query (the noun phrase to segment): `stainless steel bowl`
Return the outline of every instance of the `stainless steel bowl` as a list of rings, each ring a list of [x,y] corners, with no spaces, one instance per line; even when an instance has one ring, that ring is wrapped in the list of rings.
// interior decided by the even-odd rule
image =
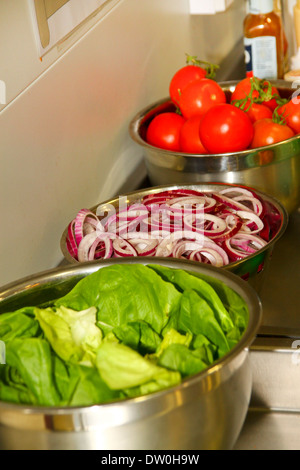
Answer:
[[[36,450],[42,449],[89,450],[164,450],[231,449],[236,441],[242,428],[248,408],[252,387],[252,373],[249,361],[249,348],[257,333],[261,320],[261,303],[255,291],[246,283],[230,272],[197,263],[182,260],[156,259],[156,263],[177,269],[185,269],[193,272],[206,274],[225,282],[244,298],[249,308],[249,324],[239,343],[225,356],[205,371],[183,381],[179,386],[143,397],[108,404],[77,408],[51,408],[17,405],[0,402],[0,449],[17,450],[27,449]],[[149,258],[113,260],[71,266],[48,271],[18,281],[1,288],[0,295],[0,314],[28,305],[36,305],[56,298],[67,293],[81,278],[113,263],[136,263],[149,264]]]
[[[255,191],[257,195],[274,206],[281,216],[281,220],[277,234],[264,248],[242,260],[231,263],[222,268],[235,274],[248,281],[255,289],[259,293],[265,280],[265,274],[268,269],[274,247],[277,242],[285,232],[288,222],[288,213],[282,204],[273,197],[271,197],[259,191]],[[205,184],[193,184],[179,185],[161,186],[152,188],[148,188],[132,192],[126,195],[103,202],[90,209],[95,213],[109,213],[112,207],[118,209],[119,199],[126,197],[127,204],[135,202],[147,195],[157,193],[161,191],[183,188],[191,189],[203,192],[216,191],[235,186],[235,185],[216,183],[209,183]],[[66,242],[68,230],[67,226],[62,235],[60,242],[61,250],[66,260],[71,263],[79,263],[76,259],[71,256],[67,248]],[[101,207],[101,211],[97,210]]]
[[[143,153],[148,174],[151,184],[157,185],[218,182],[240,184],[252,187],[275,197],[284,204],[289,213],[295,210],[300,203],[300,136],[296,136],[281,143],[257,149],[229,154],[204,155],[177,153],[161,149],[148,144],[145,139],[147,127],[152,119],[158,114],[176,109],[168,97],[145,108],[134,117],[130,124],[129,131],[133,140],[142,147]],[[280,80],[271,82],[276,86],[283,97],[288,97],[295,91],[291,82]],[[220,84],[228,96],[234,91],[237,81],[221,82]]]

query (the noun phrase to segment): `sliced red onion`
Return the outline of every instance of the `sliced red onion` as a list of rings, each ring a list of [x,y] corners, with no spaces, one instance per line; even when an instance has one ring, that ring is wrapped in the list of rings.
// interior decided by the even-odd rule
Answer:
[[[113,251],[113,244],[112,239],[107,237],[103,240],[99,240],[99,236],[92,245],[89,251],[89,261],[93,260],[94,258],[98,258],[100,257],[104,259],[108,259],[112,257]],[[97,249],[100,244],[100,248],[98,251]],[[104,248],[103,246],[104,243]]]
[[[209,248],[205,248],[201,251],[202,259],[204,257],[208,259],[210,265],[211,264],[217,267],[221,267],[228,263],[228,260],[224,265],[224,260],[222,256],[214,249]]]
[[[74,259],[77,259],[78,253],[77,245],[74,249],[74,246],[72,246],[68,238],[66,240],[66,244],[68,251]]]
[[[123,223],[118,226],[118,230],[117,231],[118,235],[124,238],[128,238],[128,234],[132,232],[136,232],[136,230],[141,223],[142,222],[146,219],[147,221],[147,215],[140,215],[135,218],[135,219],[128,221],[123,221]]]
[[[103,257],[106,259],[110,258],[112,255],[112,241],[115,237],[115,234],[111,233],[104,233],[100,234],[95,231],[84,236],[81,241],[78,247],[78,261],[82,262],[94,260],[95,256],[94,255],[99,244],[103,241],[105,245],[105,252]]]
[[[241,187],[229,187],[219,191],[219,194],[223,194],[232,199],[234,199],[238,196],[248,196],[253,197],[253,193],[249,190],[245,188]]]
[[[152,213],[151,218],[145,219],[143,221],[143,226],[148,227],[148,231],[151,232],[159,230],[162,230],[171,233],[175,231],[181,231],[183,227],[182,220],[182,219],[179,220],[175,219],[175,220],[167,217],[161,218],[160,218],[159,214],[153,214]]]
[[[157,245],[158,247],[159,241],[157,240],[152,240],[148,239],[146,240],[140,239],[136,238],[138,239],[131,239],[130,242],[133,245],[137,252],[139,256],[154,256],[156,251]]]
[[[203,244],[204,243],[195,241],[187,240],[180,240],[173,244],[173,247],[172,254],[174,258],[181,258],[184,253],[196,251],[200,252],[203,248]]]
[[[78,251],[78,247],[75,236],[74,230],[75,218],[68,226],[67,240],[68,246],[67,246],[70,253],[75,259],[77,259]]]
[[[154,193],[146,195],[143,198],[143,204],[147,204],[155,199],[165,200],[169,199],[173,199],[175,197],[179,197],[194,196],[198,197],[200,196],[204,196],[207,194],[194,190],[187,189],[181,188],[183,189],[176,189],[158,192],[159,193]]]
[[[241,228],[240,232],[249,231],[253,234],[258,233],[263,230],[264,226],[263,222],[256,214],[245,211],[237,211],[237,215],[242,218],[244,222]],[[251,225],[255,227],[251,229]]]
[[[185,227],[189,230],[196,231],[197,233],[201,233],[208,237],[212,236],[221,235],[227,229],[226,221],[220,217],[210,214],[205,213],[197,217],[187,216],[185,220]],[[211,222],[210,227],[206,225],[209,220]]]
[[[132,204],[132,205],[127,208],[128,209],[123,209],[116,214],[118,220],[124,220],[129,221],[134,220],[138,217],[143,216],[148,216],[149,212],[145,205],[141,204]]]
[[[181,258],[185,254],[188,259],[192,251],[194,258],[197,251],[203,260],[203,257],[208,258],[211,264],[218,267],[226,265],[229,261],[228,256],[224,249],[223,249],[215,243],[210,241],[205,240],[204,242],[195,242],[188,240],[180,240],[174,245],[172,255],[175,258]]]
[[[271,207],[246,188],[233,187],[216,192],[200,192],[193,190],[176,189],[148,195],[124,208],[100,220],[94,213],[86,209],[82,209],[68,226],[66,246],[71,256],[80,261],[118,257],[140,256],[173,257],[184,258],[217,266],[223,266],[254,253],[264,247],[267,243],[278,231],[280,215],[273,206]]]
[[[89,251],[91,247],[95,241],[98,237],[96,231],[95,231],[88,234],[82,238],[80,243],[78,247],[78,261],[80,262],[84,262],[89,261]]]
[[[242,201],[251,203],[252,208],[250,208],[253,212],[259,216],[262,214],[263,210],[263,206],[261,202],[257,198],[251,197],[245,197],[239,196],[241,197],[236,197],[234,200],[238,202]],[[249,207],[245,205],[247,204],[243,204],[247,207]]]
[[[231,214],[229,215],[225,215],[226,230],[219,235],[211,235],[210,238],[217,243],[221,243],[228,239],[232,237],[239,232],[243,224],[243,223],[240,217],[235,214]]]
[[[254,212],[246,206],[242,204],[234,199],[229,198],[223,195],[218,193],[214,193],[214,197],[215,197],[217,201],[223,204],[229,208],[236,211],[241,210],[249,211]]]
[[[241,233],[239,233],[230,239],[225,241],[226,250],[230,258],[234,260],[242,259],[250,255],[263,248],[267,243],[267,242],[256,235]]]
[[[186,197],[181,197],[166,201],[166,205],[177,211],[184,211],[185,213],[199,211],[208,212],[212,210],[216,204],[216,199],[206,196],[188,196]]]
[[[130,242],[126,240],[118,238],[118,239],[113,240],[113,245],[114,253],[116,257],[123,257],[138,256],[138,252]]]
[[[83,209],[78,212],[78,213],[75,219],[74,224],[74,229],[75,239],[78,246],[85,235],[84,229],[84,225],[87,218],[93,218],[98,224],[99,220],[98,217],[92,212],[87,209]]]

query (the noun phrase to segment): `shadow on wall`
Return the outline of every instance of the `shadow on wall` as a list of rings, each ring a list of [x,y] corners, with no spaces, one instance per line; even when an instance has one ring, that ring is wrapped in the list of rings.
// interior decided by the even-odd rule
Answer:
[[[244,48],[243,39],[241,38],[233,48],[229,54],[219,63],[220,67],[216,73],[216,79],[218,82],[232,80],[242,80],[246,75],[246,70],[244,56]]]
[[[220,65],[224,57],[228,57],[228,51],[234,51],[236,47],[240,54],[240,42],[243,36],[243,23],[246,13],[246,0],[234,0],[233,4],[224,12],[221,12],[214,15],[192,15],[191,22],[192,33],[195,44],[204,44],[205,57],[202,57],[203,60]],[[232,59],[236,62],[236,57],[233,55]]]

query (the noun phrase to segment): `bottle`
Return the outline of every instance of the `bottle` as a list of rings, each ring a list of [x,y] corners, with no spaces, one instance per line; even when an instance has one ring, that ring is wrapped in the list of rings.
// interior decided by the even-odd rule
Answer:
[[[284,59],[284,74],[288,72],[289,70],[289,45],[284,26],[283,15],[282,0],[274,0],[273,4],[274,6],[274,12],[277,13],[281,20],[282,27],[283,31],[283,39]],[[298,1],[300,5],[300,1],[298,0]]]
[[[273,4],[273,0],[249,0],[248,7],[249,12],[244,21],[244,41],[246,69],[246,76],[250,77],[254,76],[258,78],[272,80],[284,78],[285,66],[285,48],[286,50],[285,37],[281,17],[274,11]]]
[[[297,48],[300,48],[300,0],[297,0],[296,5],[295,3],[293,11],[294,15],[294,19],[295,33],[296,38]]]
[[[299,84],[300,78],[300,0],[296,0],[296,2],[293,8],[294,31],[295,47],[295,53],[290,59],[290,70],[285,74],[284,79],[287,81],[295,82],[296,80]]]

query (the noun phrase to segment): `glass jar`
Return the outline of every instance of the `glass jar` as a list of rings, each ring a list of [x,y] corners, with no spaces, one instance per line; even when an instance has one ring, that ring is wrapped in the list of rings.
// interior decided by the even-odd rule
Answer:
[[[248,77],[254,76],[258,78],[271,80],[274,79],[283,79],[285,71],[286,41],[281,16],[274,11],[273,4],[273,0],[249,0],[248,10],[249,12],[244,21],[244,43],[245,51],[246,73]]]

